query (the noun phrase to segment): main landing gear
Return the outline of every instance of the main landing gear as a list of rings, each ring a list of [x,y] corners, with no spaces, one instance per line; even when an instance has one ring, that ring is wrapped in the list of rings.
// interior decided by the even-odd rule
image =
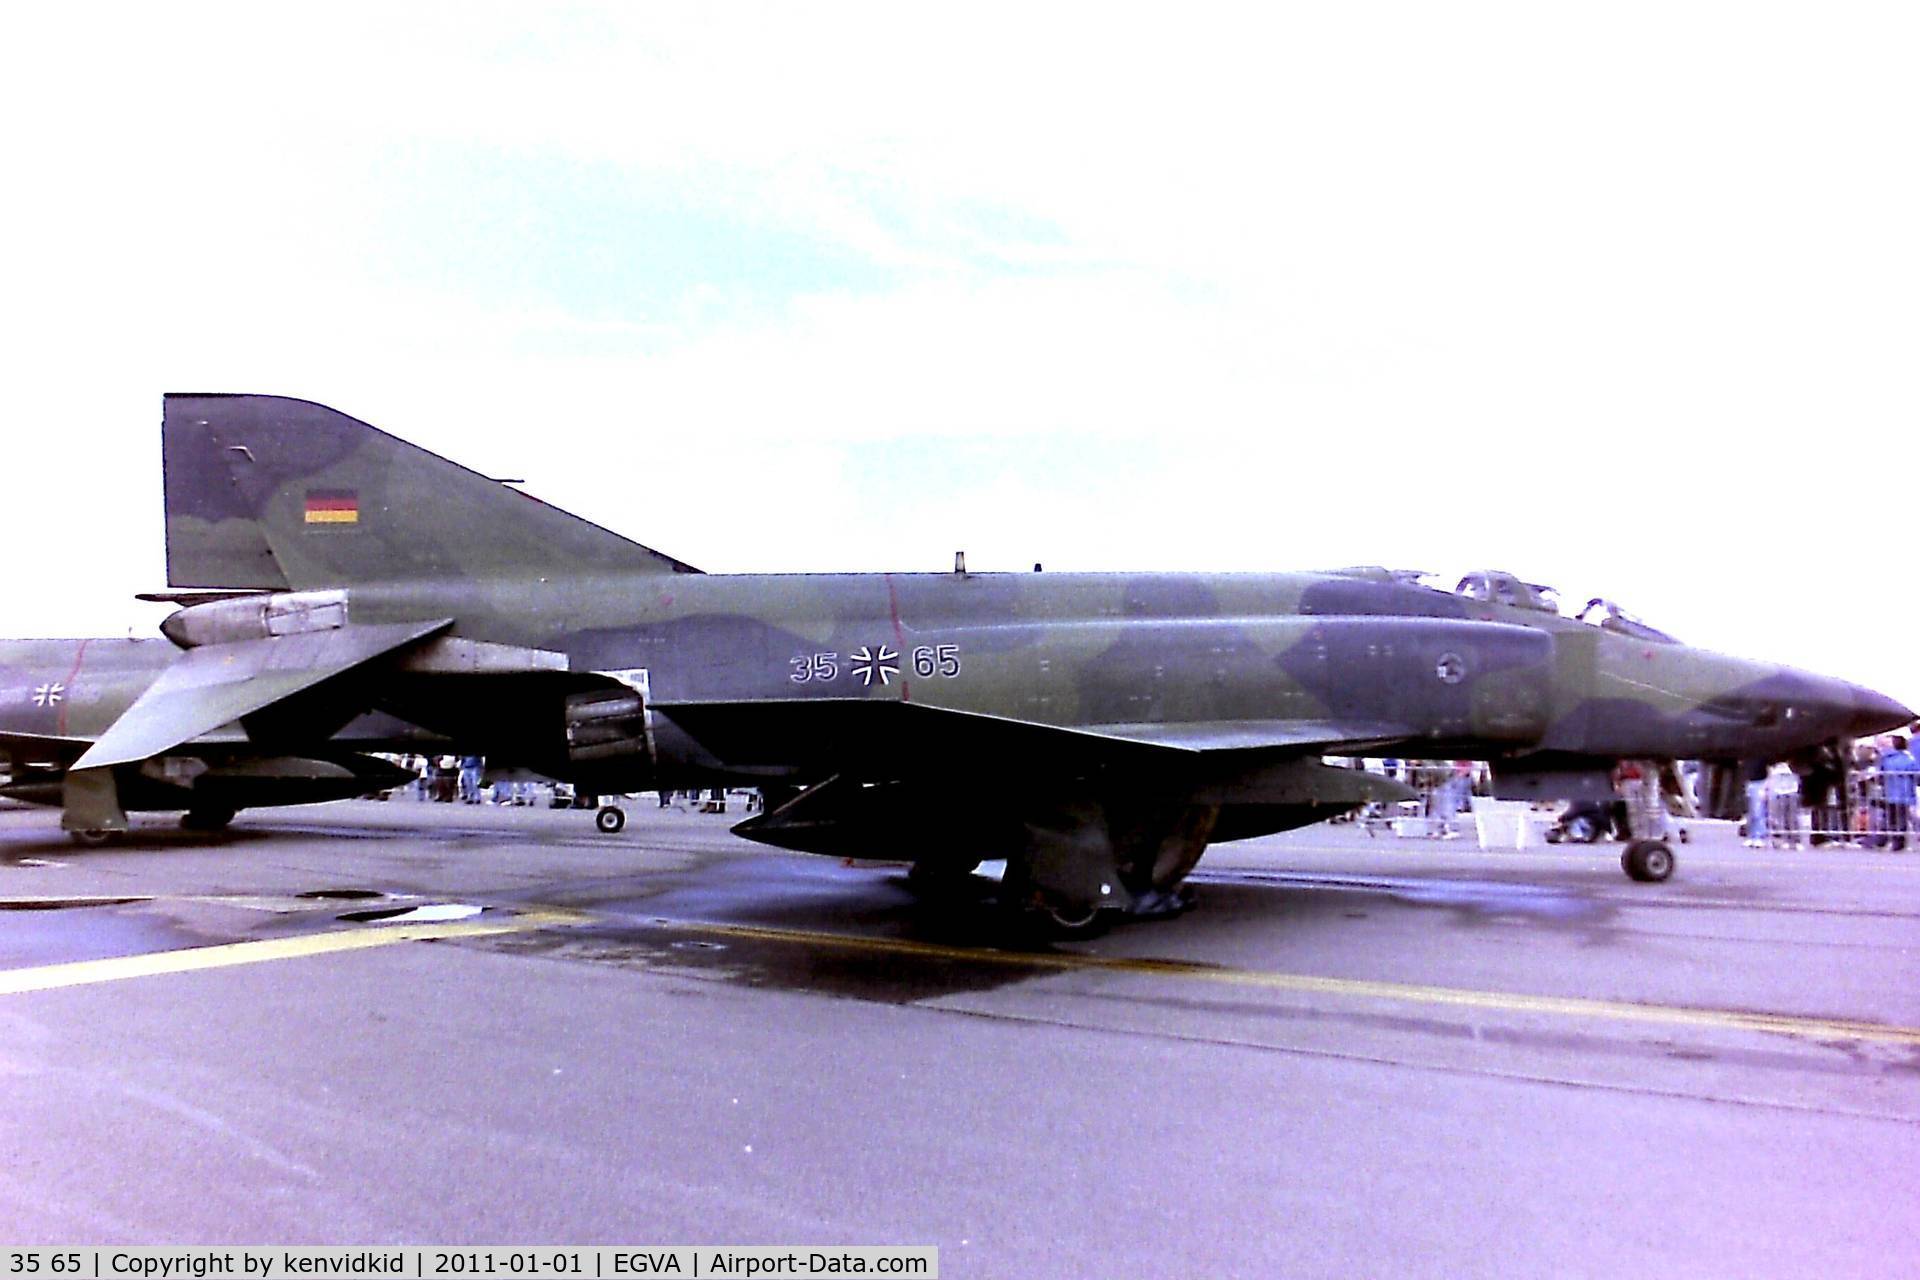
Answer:
[[[1130,906],[1123,910],[1091,905],[1073,906],[1042,900],[1029,906],[1024,913],[1027,920],[1041,934],[1053,940],[1083,940],[1101,936],[1117,923],[1172,918],[1193,908],[1196,898],[1193,886],[1183,882],[1168,888],[1154,888],[1136,896]]]
[[[595,824],[598,831],[604,834],[616,834],[624,828],[626,821],[625,811],[616,805],[604,805],[596,813]]]
[[[1033,942],[1083,940],[1101,936],[1126,913],[1091,902],[1071,903],[1062,898],[1042,893],[1024,878],[1016,861],[996,885],[992,879],[976,875],[980,862],[970,858],[923,859],[912,864],[906,876],[907,887],[925,904],[945,908],[960,906],[997,908],[1015,933]]]
[[[906,877],[907,888],[928,904],[980,904],[997,907],[1017,933],[1033,941],[1070,941],[1096,938],[1121,922],[1170,918],[1184,913],[1195,904],[1195,890],[1183,880],[1163,887],[1148,887],[1131,897],[1130,904],[1121,909],[1103,901],[1079,899],[1041,889],[1028,878],[1018,860],[1011,862],[999,883],[975,874],[979,864],[972,859],[915,861]]]

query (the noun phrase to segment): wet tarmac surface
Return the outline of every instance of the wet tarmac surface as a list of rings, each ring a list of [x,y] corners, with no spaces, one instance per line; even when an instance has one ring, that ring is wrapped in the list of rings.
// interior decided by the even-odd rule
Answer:
[[[1667,885],[1634,885],[1619,872],[1617,847],[1496,852],[1330,827],[1216,848],[1201,866],[1197,910],[1078,943],[1039,943],[996,910],[986,878],[939,903],[917,897],[900,869],[767,852],[726,835],[727,819],[636,804],[623,834],[596,834],[589,814],[362,802],[251,814],[211,841],[153,820],[116,847],[66,844],[51,813],[0,809],[0,1241],[95,1242],[937,1243],[944,1275],[1611,1274],[1913,1274],[1920,1262],[1920,854],[1742,849],[1726,829],[1704,824]]]

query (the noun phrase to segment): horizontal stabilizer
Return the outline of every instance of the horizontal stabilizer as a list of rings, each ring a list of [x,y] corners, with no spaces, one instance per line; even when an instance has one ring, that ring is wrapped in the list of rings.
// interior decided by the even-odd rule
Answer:
[[[349,625],[333,630],[201,646],[184,652],[73,766],[77,770],[101,768],[144,760],[274,704],[383,655],[447,628],[451,619],[384,625]]]

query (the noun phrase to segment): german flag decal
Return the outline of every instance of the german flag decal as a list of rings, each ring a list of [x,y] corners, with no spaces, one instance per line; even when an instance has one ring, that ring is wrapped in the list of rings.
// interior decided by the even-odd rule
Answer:
[[[334,525],[359,523],[359,506],[357,492],[353,490],[308,490],[305,497],[304,520],[307,525],[323,524]]]

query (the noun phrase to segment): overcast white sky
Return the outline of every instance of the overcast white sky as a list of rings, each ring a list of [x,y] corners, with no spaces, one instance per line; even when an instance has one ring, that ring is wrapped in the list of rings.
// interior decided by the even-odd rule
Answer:
[[[1449,571],[1493,566],[1620,602],[1696,644],[1811,666],[1920,703],[1920,592],[1912,522],[1920,320],[1920,10],[1910,4],[1540,4],[1333,4],[1200,7],[422,4],[43,6],[11,10],[0,63],[8,178],[1,216],[8,566],[0,635],[150,633],[159,615],[129,596],[163,584],[158,426],[164,390],[264,391],[331,404],[712,571],[943,569],[963,546],[973,568],[1265,570],[1379,563]]]

